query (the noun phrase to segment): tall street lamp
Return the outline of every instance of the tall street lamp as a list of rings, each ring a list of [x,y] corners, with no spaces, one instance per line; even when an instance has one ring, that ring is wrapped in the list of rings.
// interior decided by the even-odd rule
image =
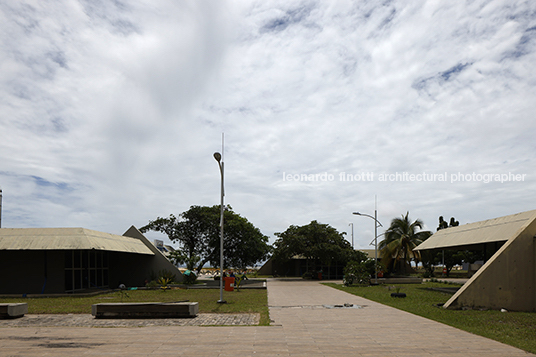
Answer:
[[[227,302],[223,300],[223,248],[224,226],[224,165],[221,154],[219,152],[215,152],[213,156],[218,163],[220,171],[221,177],[221,194],[220,217],[220,300],[218,300],[218,303],[223,303]]]
[[[370,215],[362,213],[357,212],[353,212],[354,215],[365,216],[371,218],[375,221],[375,232],[374,236],[375,236],[374,240],[375,242],[375,284],[378,284],[378,280],[377,261],[378,257],[377,246],[377,236],[378,238],[377,230],[378,226],[383,227],[383,226],[377,219],[377,211],[375,208],[375,213],[374,217]]]
[[[352,248],[354,248],[354,230],[353,223],[349,223],[350,224],[348,225],[352,227],[351,231],[352,243]]]

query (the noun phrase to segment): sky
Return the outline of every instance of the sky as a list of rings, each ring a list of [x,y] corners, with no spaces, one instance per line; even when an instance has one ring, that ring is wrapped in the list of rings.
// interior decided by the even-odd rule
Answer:
[[[121,235],[132,225],[140,227],[154,219],[184,212],[192,205],[210,206],[220,204],[220,171],[212,153],[224,150],[225,202],[275,242],[275,233],[316,220],[346,233],[357,249],[373,249],[374,219],[351,214],[357,211],[373,216],[386,228],[392,219],[407,214],[424,222],[424,229],[436,231],[439,216],[453,217],[463,224],[536,209],[536,119],[536,1],[495,0],[453,1],[314,1],[29,0],[0,2],[0,187],[3,191],[1,227],[6,228],[49,227],[81,227]],[[153,231],[146,236],[169,243],[165,236]]]

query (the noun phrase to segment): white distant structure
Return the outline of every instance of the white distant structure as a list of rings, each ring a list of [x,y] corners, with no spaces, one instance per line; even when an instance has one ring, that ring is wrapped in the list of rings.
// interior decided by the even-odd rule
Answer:
[[[175,251],[176,249],[169,245],[165,245],[164,242],[164,241],[156,239],[153,242],[154,246],[167,257],[169,258],[169,255],[170,253]]]

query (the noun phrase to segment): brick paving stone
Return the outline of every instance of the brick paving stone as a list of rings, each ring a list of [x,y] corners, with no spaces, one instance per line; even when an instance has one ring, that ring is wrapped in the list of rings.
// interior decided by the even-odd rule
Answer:
[[[0,356],[129,356],[344,356],[444,356],[499,357],[535,356],[521,350],[478,336],[325,286],[313,281],[290,281],[271,279],[268,283],[268,300],[272,326],[258,326],[259,315],[245,314],[202,314],[192,319],[95,319],[90,315],[27,315],[23,318],[11,320],[0,320]],[[323,305],[339,305],[345,303],[358,304],[361,308],[327,308]]]
[[[137,327],[160,326],[245,326],[258,325],[260,318],[260,314],[218,314],[204,313],[192,318],[167,318],[151,319],[147,318],[141,319],[96,319],[90,314],[37,314],[35,315],[29,314],[17,319],[4,319],[0,320],[0,328],[3,327]]]

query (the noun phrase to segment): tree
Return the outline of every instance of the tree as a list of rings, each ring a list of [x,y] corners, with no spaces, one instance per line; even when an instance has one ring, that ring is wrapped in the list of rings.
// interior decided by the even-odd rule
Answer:
[[[371,276],[375,273],[374,259],[368,259],[367,261],[361,262],[352,261],[348,263],[344,269],[344,277],[343,282],[345,286],[349,286],[353,284],[369,285]]]
[[[411,260],[420,261],[421,257],[419,252],[412,250],[433,234],[428,231],[419,231],[423,226],[422,221],[418,219],[411,223],[408,211],[407,214],[401,218],[394,218],[391,223],[385,234],[385,239],[379,243],[379,247],[382,253],[382,261],[391,272],[399,271],[406,272],[406,266],[410,264]]]
[[[423,267],[425,271],[423,277],[427,278],[430,277],[434,277],[434,271],[435,267],[434,266],[436,263],[437,251],[433,250],[426,250],[420,252],[421,256],[420,259],[422,263]]]
[[[353,260],[348,262],[344,269],[344,277],[343,282],[345,286],[349,286],[353,284],[368,285],[370,281],[371,276],[376,273],[376,265],[374,259],[369,259],[367,255],[360,251],[355,251],[359,253]]]
[[[176,263],[185,264],[189,270],[196,271],[198,275],[204,265],[208,263],[215,267],[219,267],[220,263],[220,205],[210,207],[204,206],[191,206],[189,210],[182,213],[177,217],[172,214],[167,218],[158,218],[139,229],[143,233],[149,231],[156,231],[166,234],[172,242],[179,243],[179,248],[172,256]],[[224,267],[246,268],[266,258],[271,249],[268,243],[268,237],[264,235],[251,223],[247,219],[232,211],[231,207],[227,205],[224,210]]]
[[[447,271],[446,276],[448,277],[452,269],[455,265],[462,264],[466,255],[467,257],[468,251],[439,250],[432,250],[434,251],[422,252],[422,262],[428,276],[434,276],[434,265],[444,264]],[[450,223],[447,223],[442,216],[440,216],[437,231],[453,227],[459,226],[459,222],[453,217],[450,218]]]
[[[284,232],[274,234],[278,237],[274,244],[274,260],[281,261],[287,261],[294,256],[298,255],[303,257],[318,264],[330,265],[334,261],[345,263],[352,259],[356,260],[360,259],[355,252],[351,245],[344,237],[344,233],[340,233],[334,228],[326,224],[320,224],[315,220],[304,226],[296,226],[292,225]]]

